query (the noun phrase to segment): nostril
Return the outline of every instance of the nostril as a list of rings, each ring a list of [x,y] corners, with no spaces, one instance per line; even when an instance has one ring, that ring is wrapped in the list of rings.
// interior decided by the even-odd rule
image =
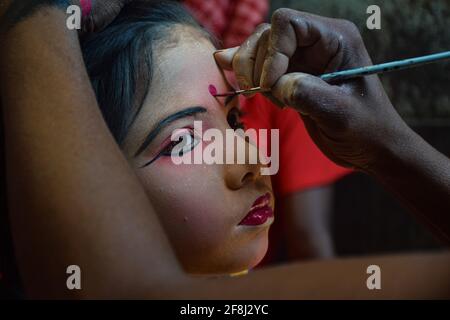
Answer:
[[[243,177],[241,180],[242,184],[244,184],[248,182],[253,180],[254,178],[254,173],[252,172],[247,172]]]

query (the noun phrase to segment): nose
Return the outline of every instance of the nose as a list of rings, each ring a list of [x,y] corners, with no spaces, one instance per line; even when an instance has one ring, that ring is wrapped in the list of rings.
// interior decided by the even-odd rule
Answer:
[[[259,159],[257,147],[253,144],[248,142],[244,137],[237,135],[235,146],[234,150],[226,150],[227,155],[231,156],[227,153],[234,151],[234,160],[232,164],[227,161],[225,168],[225,182],[228,188],[232,190],[236,190],[241,188],[248,184],[256,182],[261,176],[260,170],[262,166]],[[241,147],[245,145],[245,149]]]

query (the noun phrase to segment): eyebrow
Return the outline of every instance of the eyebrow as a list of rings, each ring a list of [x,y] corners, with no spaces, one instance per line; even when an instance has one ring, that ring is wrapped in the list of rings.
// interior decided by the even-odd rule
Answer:
[[[147,148],[150,143],[154,140],[161,130],[168,126],[171,123],[179,119],[195,115],[195,114],[207,112],[206,108],[199,106],[193,106],[195,107],[190,107],[170,115],[162,120],[150,131],[142,144],[136,152],[134,157],[136,157],[143,151]]]

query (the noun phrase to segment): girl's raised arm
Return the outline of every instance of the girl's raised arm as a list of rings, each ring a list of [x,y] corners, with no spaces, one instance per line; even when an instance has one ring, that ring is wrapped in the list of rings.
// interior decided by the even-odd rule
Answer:
[[[182,272],[166,237],[144,191],[109,132],[98,107],[82,58],[77,32],[67,30],[65,10],[52,6],[43,6],[2,33],[0,62],[1,90],[4,116],[8,204],[16,255],[25,287],[31,296],[70,296],[79,292],[66,290],[66,268],[70,265],[80,265],[84,284],[80,293],[86,296],[121,296],[128,293],[126,288],[139,288],[141,283],[154,284],[155,294],[164,296],[163,288],[168,287],[182,276]]]

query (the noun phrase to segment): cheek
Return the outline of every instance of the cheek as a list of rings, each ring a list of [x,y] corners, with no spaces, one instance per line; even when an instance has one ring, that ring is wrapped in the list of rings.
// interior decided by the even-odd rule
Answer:
[[[223,199],[224,183],[218,166],[190,165],[174,165],[169,157],[158,160],[152,168],[137,173],[144,186],[154,208],[157,212],[169,236],[178,248],[187,245],[198,250],[203,250],[216,246],[230,236],[231,229],[235,224],[233,217],[220,200]]]

